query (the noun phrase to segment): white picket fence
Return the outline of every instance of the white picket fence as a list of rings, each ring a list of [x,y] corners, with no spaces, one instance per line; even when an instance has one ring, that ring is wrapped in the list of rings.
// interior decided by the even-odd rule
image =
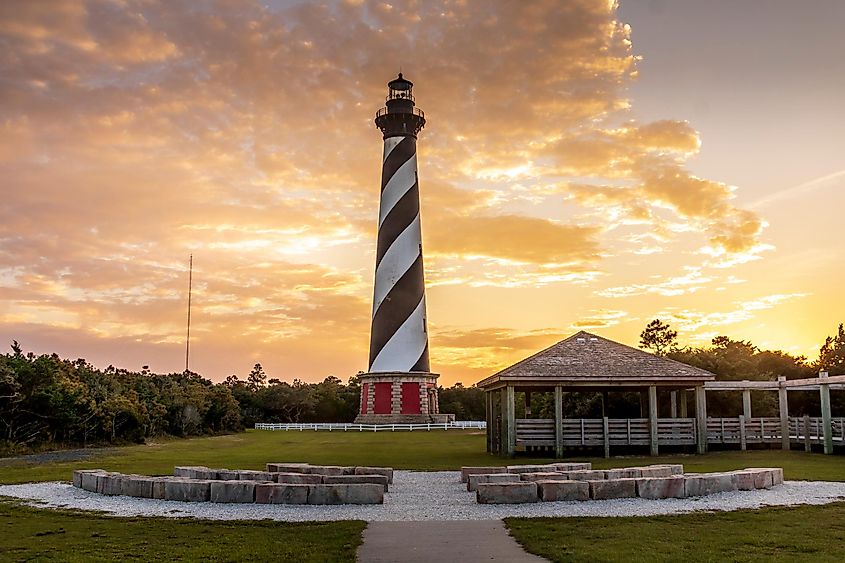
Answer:
[[[357,431],[361,432],[398,431],[421,431],[463,429],[486,429],[486,421],[456,421],[445,423],[407,424],[365,424],[343,423],[255,423],[255,430],[292,431]]]

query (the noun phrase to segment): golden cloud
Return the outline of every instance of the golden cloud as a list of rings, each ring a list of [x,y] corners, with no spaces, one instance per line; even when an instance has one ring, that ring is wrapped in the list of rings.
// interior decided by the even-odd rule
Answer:
[[[734,208],[729,186],[691,176],[683,164],[699,147],[698,135],[686,121],[633,122],[623,88],[636,72],[629,28],[616,19],[615,4],[582,0],[396,3],[390,7],[374,0],[266,6],[258,2],[95,2],[8,2],[0,6],[1,65],[5,74],[0,86],[0,175],[8,188],[0,214],[0,286],[8,302],[0,306],[4,337],[28,336],[47,352],[54,341],[89,349],[117,364],[102,342],[115,342],[125,358],[164,357],[158,369],[176,369],[183,323],[186,255],[195,254],[198,369],[218,378],[261,359],[274,372],[321,379],[327,372],[354,373],[365,361],[378,194],[381,139],[371,120],[384,95],[384,84],[401,65],[417,84],[416,95],[429,120],[418,144],[428,280],[432,283],[529,287],[562,282],[588,284],[599,277],[616,222],[661,235],[661,248],[668,248],[676,234],[661,213],[670,209],[674,222],[705,233],[722,262],[758,247],[763,223],[756,214]],[[454,367],[497,364],[496,352],[476,353],[446,341],[441,361]],[[565,193],[577,216],[556,209],[556,191]],[[476,337],[501,340],[483,330]]]

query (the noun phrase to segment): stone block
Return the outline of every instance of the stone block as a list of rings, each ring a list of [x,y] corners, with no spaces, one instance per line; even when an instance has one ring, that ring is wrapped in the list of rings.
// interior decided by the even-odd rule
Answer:
[[[241,480],[257,481],[272,482],[274,481],[273,474],[269,472],[258,471],[250,470],[239,470],[238,473],[238,479]]]
[[[164,496],[165,500],[188,502],[208,502],[210,498],[211,481],[188,479],[169,479],[165,482],[164,491]]]
[[[141,476],[128,476],[123,482],[123,495],[138,498],[153,498],[153,487],[154,479],[149,477]]]
[[[321,485],[308,485],[308,504],[315,505],[358,504],[382,504],[384,497],[384,489],[381,485],[373,484],[321,484]]]
[[[590,487],[590,497],[594,500],[602,500],[624,498],[633,498],[637,496],[636,479],[632,478],[623,478],[611,480],[591,480],[587,481]]]
[[[174,466],[173,476],[194,479],[200,478],[199,474],[205,475],[211,471],[208,467],[202,466]]]
[[[751,475],[753,480],[755,489],[770,489],[773,485],[773,476],[772,472],[766,469],[756,468],[749,468],[742,471]]]
[[[86,470],[73,470],[72,482],[74,487],[80,488],[86,490],[91,490],[92,492],[96,492],[96,475],[104,472],[104,470],[98,469],[90,469]],[[83,481],[86,481],[87,487],[83,485]]]
[[[461,467],[461,482],[466,483],[469,475],[476,474],[493,474],[506,473],[508,472],[506,467],[468,467]]]
[[[102,494],[106,494],[105,491],[111,487],[110,480],[111,482],[111,476],[116,474],[109,472],[104,472],[102,473],[96,474],[96,488],[95,492]]]
[[[307,473],[307,469],[311,465],[307,463],[290,463],[284,462],[280,463],[266,463],[266,470],[269,472],[296,473]]]
[[[80,488],[90,492],[98,492],[98,485],[99,477],[107,473],[105,470],[92,470],[90,471],[82,472],[80,476]]]
[[[279,473],[271,473],[275,482],[285,484],[319,484],[323,482],[324,476],[316,474],[292,473],[281,472]]]
[[[678,474],[673,472],[672,468],[668,466],[647,466],[639,468],[641,474],[640,476],[644,478],[667,478]]]
[[[588,481],[601,480],[605,479],[605,472],[601,470],[578,470],[574,471],[567,472],[570,480],[579,480]]]
[[[734,487],[736,490],[745,491],[756,490],[755,481],[755,476],[753,472],[739,470],[741,471],[733,471],[729,472],[732,478]]]
[[[240,476],[240,471],[237,470],[220,469],[216,470],[217,476],[217,480],[221,480],[225,481],[232,480],[239,480]]]
[[[251,503],[255,502],[255,493],[256,481],[245,480],[243,481],[233,481],[212,481],[210,489],[210,501],[217,503]]]
[[[354,467],[354,475],[385,475],[388,479],[388,483],[393,485],[393,469],[386,467]]]
[[[562,463],[557,463],[553,464],[558,472],[562,472],[582,470],[591,470],[592,468],[591,463],[575,462],[566,462]]]
[[[507,466],[507,472],[516,474],[544,472],[558,472],[557,464],[547,464],[539,465],[535,464],[531,465],[515,465]]]
[[[101,493],[110,496],[118,496],[123,494],[123,483],[127,476],[117,473],[111,473],[106,479]]]
[[[646,467],[650,468],[668,468],[670,475],[684,475],[684,469],[682,464],[654,464]]]
[[[532,481],[536,482],[542,480],[569,480],[567,473],[561,472],[539,472],[535,473],[523,473],[517,474],[522,481]]]
[[[643,477],[641,468],[635,467],[631,467],[629,468],[621,468],[604,470],[605,475],[605,479],[612,480],[627,478],[638,478]]]
[[[588,482],[584,481],[562,480],[537,481],[538,493],[540,500],[544,501],[586,501],[590,499],[590,487]]]
[[[330,475],[334,476],[339,475],[347,475],[354,474],[354,467],[334,466],[315,466],[313,465],[308,467],[308,473],[322,475],[326,476]]]
[[[328,484],[377,484],[383,487],[384,492],[388,492],[388,478],[383,475],[340,475],[336,476],[328,475],[323,477],[322,475],[323,483]]]
[[[483,504],[504,504],[531,503],[539,501],[537,482],[522,481],[517,483],[485,483],[477,485],[476,494],[477,502]]]
[[[165,486],[169,478],[165,477],[152,477],[152,496],[151,498],[159,500],[165,500]]]
[[[701,474],[685,474],[685,493],[687,497],[695,497],[736,490],[732,475],[728,473],[705,473]]]
[[[478,485],[484,483],[521,482],[521,474],[498,473],[496,474],[472,474],[468,476],[467,485],[467,489],[470,493],[476,491]]]
[[[784,480],[783,469],[781,468],[752,468],[759,471],[767,471],[771,474],[772,480],[772,485],[774,486],[783,484]]]
[[[309,485],[299,484],[269,484],[257,483],[254,485],[255,497],[255,502],[262,504],[306,504],[308,499]]]
[[[686,498],[685,485],[685,480],[683,476],[669,476],[667,477],[648,477],[636,479],[636,486],[637,496],[646,499]]]

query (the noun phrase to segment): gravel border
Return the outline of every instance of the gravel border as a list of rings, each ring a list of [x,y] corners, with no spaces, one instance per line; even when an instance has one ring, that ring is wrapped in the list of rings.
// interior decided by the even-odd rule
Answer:
[[[382,505],[351,505],[329,506],[194,503],[99,495],[75,488],[67,482],[53,482],[12,485],[0,485],[0,495],[22,499],[33,506],[103,512],[111,516],[187,517],[214,520],[328,521],[357,519],[369,521],[496,520],[508,517],[600,517],[645,516],[688,513],[699,511],[726,511],[806,504],[819,505],[845,499],[845,482],[801,481],[788,481],[769,490],[737,491],[687,499],[664,499],[660,500],[628,499],[576,502],[543,502],[515,505],[480,505],[460,481],[460,472],[429,472],[395,471],[393,484]]]

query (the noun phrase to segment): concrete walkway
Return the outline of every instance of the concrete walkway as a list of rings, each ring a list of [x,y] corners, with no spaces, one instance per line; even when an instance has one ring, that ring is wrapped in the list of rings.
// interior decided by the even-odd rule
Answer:
[[[358,551],[358,563],[488,563],[492,561],[515,563],[543,563],[545,559],[527,553],[509,534],[502,520],[430,521],[380,522],[369,522],[363,536],[363,542]]]

